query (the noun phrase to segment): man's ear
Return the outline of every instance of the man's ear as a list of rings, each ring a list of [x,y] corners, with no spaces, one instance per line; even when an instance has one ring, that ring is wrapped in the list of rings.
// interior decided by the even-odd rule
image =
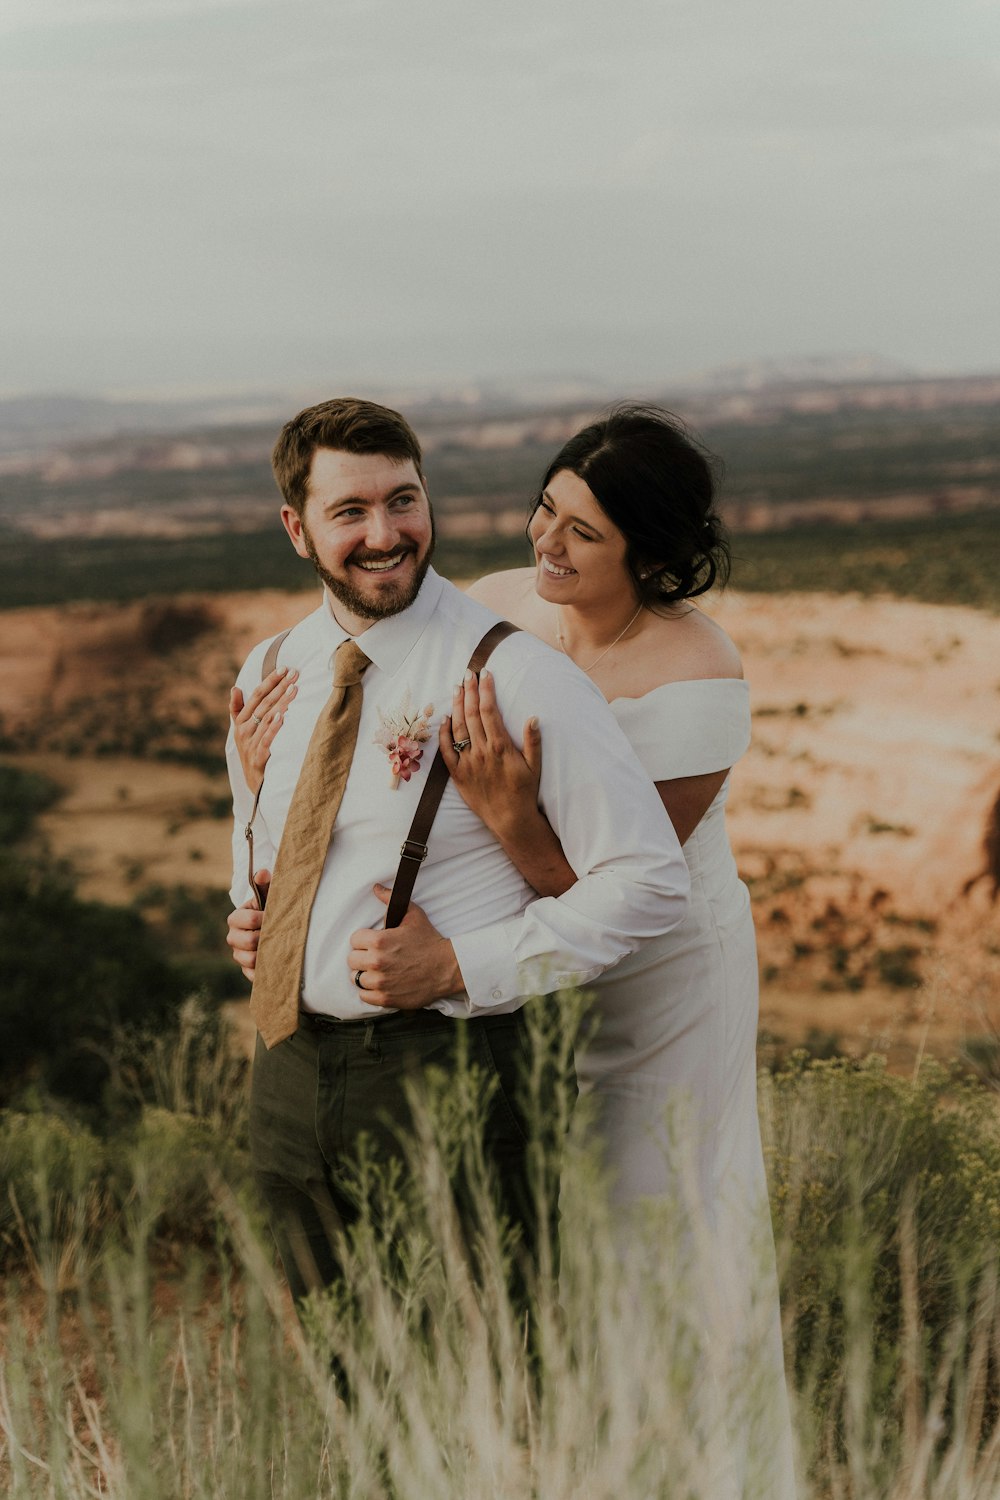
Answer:
[[[292,507],[286,503],[281,506],[281,520],[296,552],[301,558],[308,559],[309,553],[304,539],[302,516]]]

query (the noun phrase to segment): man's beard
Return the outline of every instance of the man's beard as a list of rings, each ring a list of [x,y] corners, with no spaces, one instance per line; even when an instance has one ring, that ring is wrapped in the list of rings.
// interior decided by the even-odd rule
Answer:
[[[319,577],[334,598],[357,617],[374,622],[397,614],[408,608],[416,598],[430,565],[436,539],[433,516],[431,522],[431,536],[425,555],[419,563],[410,581],[385,588],[377,598],[369,598],[344,579],[335,576],[327,570],[318,557],[311,535],[303,522],[302,533],[308,555]],[[360,553],[361,560],[370,561],[395,554]]]

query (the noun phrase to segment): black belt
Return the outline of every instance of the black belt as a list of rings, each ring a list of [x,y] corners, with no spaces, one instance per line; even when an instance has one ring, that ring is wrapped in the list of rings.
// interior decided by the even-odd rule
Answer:
[[[523,1019],[517,1010],[499,1014],[483,1013],[470,1017],[464,1016],[454,1017],[429,1007],[424,1007],[413,1011],[397,1011],[370,1017],[342,1019],[323,1014],[300,1010],[299,1021],[306,1029],[318,1032],[348,1032],[354,1029],[362,1033],[372,1026],[388,1030],[404,1030],[411,1026],[430,1023],[459,1023],[470,1020],[480,1023],[488,1023],[494,1026],[516,1024]]]

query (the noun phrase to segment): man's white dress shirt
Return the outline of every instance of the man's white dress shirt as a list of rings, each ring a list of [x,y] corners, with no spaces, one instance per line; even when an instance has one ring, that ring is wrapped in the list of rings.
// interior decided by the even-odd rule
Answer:
[[[597,688],[569,659],[521,630],[498,645],[489,662],[503,719],[519,746],[525,720],[537,716],[542,736],[541,805],[579,879],[563,896],[538,898],[452,784],[445,789],[412,897],[441,933],[452,940],[466,992],[433,1003],[448,1015],[513,1011],[532,995],[590,981],[648,939],[674,927],[683,916],[688,888],[687,866],[664,806]],[[363,678],[363,705],[356,749],[311,916],[304,960],[302,1002],[305,1009],[343,1019],[376,1018],[389,1012],[364,1004],[346,964],[352,931],[381,925],[386,911],[371,887],[393,884],[401,850],[437,744],[437,730],[478,641],[498,617],[430,570],[413,606],[374,624],[354,639],[372,661]],[[280,650],[280,664],[299,669],[298,691],[272,744],[254,830],[256,868],[271,868],[312,730],[331,693],[333,656],[346,635],[325,600],[317,610],[292,629]],[[431,731],[418,770],[394,789],[387,751],[375,741],[381,718],[407,709],[416,715],[429,706]],[[252,805],[231,732],[226,751],[234,794],[234,906],[249,898],[244,830]],[[246,696],[259,682],[267,641],[253,649],[237,680]]]

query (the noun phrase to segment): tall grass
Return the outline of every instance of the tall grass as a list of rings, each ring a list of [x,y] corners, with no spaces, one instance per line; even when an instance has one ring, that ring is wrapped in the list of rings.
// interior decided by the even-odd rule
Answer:
[[[386,1177],[365,1166],[366,1214],[344,1249],[348,1290],[313,1299],[302,1328],[293,1317],[246,1182],[236,1083],[208,1044],[199,1056],[153,1068],[157,1100],[128,1136],[111,1143],[41,1118],[0,1118],[0,1163],[20,1209],[5,1221],[4,1349],[0,1362],[0,1491],[14,1499],[215,1500],[219,1497],[504,1500],[721,1500],[727,1419],[767,1447],[766,1382],[752,1350],[739,1370],[727,1371],[705,1323],[707,1256],[687,1216],[663,1206],[623,1233],[586,1142],[585,1109],[573,1116],[563,1173],[562,1266],[558,1297],[543,1283],[530,1348],[508,1298],[503,1227],[484,1212],[477,1243],[461,1235],[447,1181],[482,1106],[482,1079],[452,1079],[421,1114],[407,1172]],[[761,1078],[761,1102],[774,1205],[789,1370],[804,1496],[857,1500],[992,1500],[1000,1490],[1000,1311],[994,1231],[1000,1192],[1000,1140],[992,1095],[938,1069],[906,1082],[878,1067],[800,1062],[790,1072]],[[347,1374],[350,1402],[339,1398],[330,1362]],[[746,1500],[771,1500],[752,1480]]]

